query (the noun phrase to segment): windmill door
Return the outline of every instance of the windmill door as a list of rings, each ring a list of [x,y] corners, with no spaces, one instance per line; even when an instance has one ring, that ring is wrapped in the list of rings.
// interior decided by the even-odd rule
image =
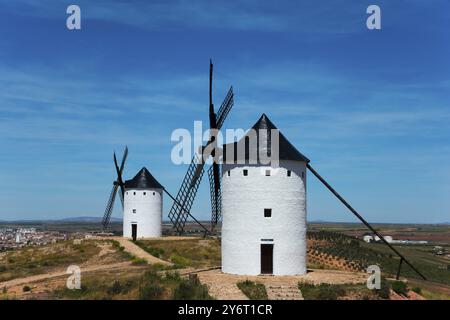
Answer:
[[[133,241],[136,241],[137,237],[137,224],[133,224],[131,225],[132,229],[132,237]]]
[[[272,274],[273,272],[273,244],[261,244],[261,274]]]

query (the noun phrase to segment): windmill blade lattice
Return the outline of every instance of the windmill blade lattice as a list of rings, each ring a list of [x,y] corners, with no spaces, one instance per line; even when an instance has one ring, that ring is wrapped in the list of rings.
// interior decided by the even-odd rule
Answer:
[[[217,113],[217,129],[221,128],[227,116],[234,104],[234,98],[233,87],[231,87],[228,92],[222,104]]]
[[[113,208],[117,191],[119,186],[116,183],[112,188],[109,199],[106,206],[102,221],[102,225],[104,229],[106,229],[108,225]]]
[[[193,158],[185,176],[181,186],[177,194],[176,199],[169,212],[168,216],[174,227],[179,235],[183,232],[186,221],[189,215],[186,213],[190,211],[201,181],[204,173],[204,164],[201,160],[201,158],[197,153]]]
[[[116,196],[120,188],[119,196],[121,201],[122,207],[123,209],[124,201],[123,199],[124,195],[124,185],[122,175],[124,168],[125,163],[128,155],[128,148],[126,147],[123,155],[120,167],[118,165],[116,156],[115,152],[113,158],[115,167],[117,175],[117,179],[113,183],[113,187],[110,194],[104,213],[102,220],[103,229],[106,229],[108,227],[113,209]]]

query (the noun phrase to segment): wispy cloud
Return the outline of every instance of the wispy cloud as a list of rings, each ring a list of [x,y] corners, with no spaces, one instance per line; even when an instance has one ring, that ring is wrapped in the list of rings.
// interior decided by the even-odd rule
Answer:
[[[346,0],[337,0],[320,5],[307,2],[299,2],[293,3],[289,1],[265,2],[253,0],[225,1],[187,0],[161,1],[92,1],[80,0],[76,2],[82,9],[83,18],[128,25],[146,29],[173,28],[201,28],[253,31],[293,31],[299,33],[340,33],[356,32],[361,29],[353,23],[361,19],[361,5],[346,6]],[[5,10],[21,15],[55,19],[61,17],[61,12],[70,2],[56,4],[50,0],[43,0],[38,2],[29,0],[18,0],[13,3],[8,1],[1,1]],[[345,14],[345,18],[341,19],[336,14],[336,9]]]
[[[82,8],[83,18],[97,20],[149,29],[207,28],[214,30],[274,31],[273,32],[287,31],[305,35],[310,34],[339,34],[363,32],[366,16],[365,10],[370,3],[359,2],[350,4],[345,0],[337,0],[317,2],[303,1],[266,1],[248,0],[226,1],[188,0],[159,0],[145,1],[101,0],[95,1],[79,0],[75,2]],[[73,1],[62,1],[57,3],[51,0],[34,1],[30,0],[18,0],[14,1],[0,0],[3,11],[21,15],[43,18],[60,19],[65,10]],[[399,0],[395,2],[384,0],[379,0],[377,4],[383,8],[384,12],[403,11],[403,15],[414,16],[420,13],[426,16],[436,14],[434,8],[444,8],[447,4],[446,0],[435,0],[433,8],[422,1]],[[397,18],[384,21],[385,25],[394,25],[406,28]],[[420,27],[431,28],[430,24]]]

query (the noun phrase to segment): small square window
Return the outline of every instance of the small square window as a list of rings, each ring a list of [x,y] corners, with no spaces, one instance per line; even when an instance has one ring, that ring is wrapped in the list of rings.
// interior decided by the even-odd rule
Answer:
[[[272,213],[272,209],[269,208],[265,208],[264,211],[264,217],[271,217]]]
[[[229,177],[230,175],[230,171],[228,169],[227,174]]]
[[[244,176],[248,176],[248,171],[249,170],[245,169],[244,168],[243,173]]]
[[[153,195],[155,195],[155,192],[153,192]]]
[[[125,193],[128,195],[128,192]]]
[[[135,214],[136,213],[136,209],[134,209],[131,211]]]
[[[287,170],[287,176],[290,177],[291,175],[291,170]]]
[[[146,194],[146,192],[143,192],[144,197]]]
[[[133,192],[133,195],[136,195],[136,192]]]
[[[270,170],[266,170],[265,172],[265,176],[270,176],[271,174]]]

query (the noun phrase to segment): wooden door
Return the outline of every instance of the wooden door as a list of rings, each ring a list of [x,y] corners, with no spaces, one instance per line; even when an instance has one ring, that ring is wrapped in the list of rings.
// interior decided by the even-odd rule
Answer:
[[[133,241],[136,241],[137,237],[137,224],[133,224],[131,225],[132,227],[132,237]]]
[[[273,244],[261,244],[261,274],[273,274]]]

